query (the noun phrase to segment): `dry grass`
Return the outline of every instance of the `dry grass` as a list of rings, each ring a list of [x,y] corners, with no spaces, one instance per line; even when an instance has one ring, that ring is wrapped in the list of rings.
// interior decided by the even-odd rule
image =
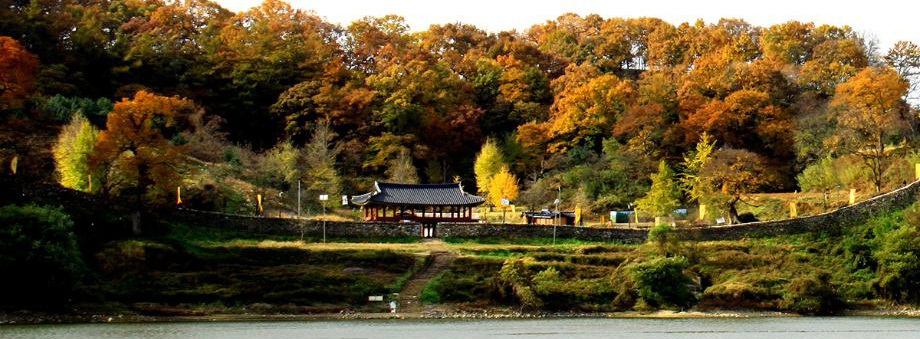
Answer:
[[[234,240],[228,242],[216,244],[210,244],[209,247],[251,248],[294,248],[312,251],[332,251],[355,250],[388,250],[400,252],[424,252],[428,251],[428,245],[421,243],[411,243],[407,244],[397,243],[314,243],[299,241],[280,241],[270,240],[256,241]]]

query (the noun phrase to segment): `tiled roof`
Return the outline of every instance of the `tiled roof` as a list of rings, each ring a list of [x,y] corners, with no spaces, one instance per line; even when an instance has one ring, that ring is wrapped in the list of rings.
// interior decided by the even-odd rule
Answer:
[[[352,197],[352,203],[359,205],[365,205],[370,203],[400,205],[452,206],[475,206],[484,203],[484,198],[465,193],[459,183],[432,184],[403,184],[375,182],[375,191]]]

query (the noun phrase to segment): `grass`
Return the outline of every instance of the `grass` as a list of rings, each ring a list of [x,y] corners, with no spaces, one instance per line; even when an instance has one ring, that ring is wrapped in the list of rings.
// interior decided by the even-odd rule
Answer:
[[[436,247],[461,255],[424,287],[420,298],[427,303],[473,303],[477,305],[516,306],[526,305],[547,310],[606,311],[648,307],[637,300],[627,273],[631,264],[649,261],[664,254],[688,257],[687,273],[699,308],[743,307],[752,309],[815,312],[845,304],[860,305],[879,301],[874,285],[879,276],[873,267],[855,262],[860,255],[872,260],[877,238],[907,222],[906,212],[893,212],[842,230],[729,241],[683,242],[667,247],[558,239],[554,247],[551,238],[447,238]],[[433,251],[432,244],[417,242],[364,243],[344,242],[317,243],[284,237],[225,231],[212,232],[179,225],[169,235],[155,239],[137,239],[113,243],[95,256],[108,299],[128,303],[145,302],[163,305],[220,303],[230,308],[256,304],[367,308],[366,296],[398,292],[425,263],[419,254]],[[519,271],[502,273],[504,264],[515,262]]]
[[[610,242],[588,241],[566,238],[552,238],[536,237],[516,238],[494,237],[480,237],[474,238],[446,237],[441,240],[450,244],[484,244],[488,245],[501,244],[526,245],[546,246],[555,244],[555,246],[574,246],[597,245],[611,244]]]
[[[440,294],[438,291],[442,289],[441,282],[446,272],[441,272],[429,281],[423,288],[419,296],[419,300],[424,303],[441,303],[441,298]]]
[[[258,304],[281,305],[289,304],[316,307],[328,306],[362,308],[367,307],[366,296],[390,293],[401,289],[413,272],[423,265],[418,256],[412,253],[425,250],[418,244],[309,243],[291,240],[287,237],[268,236],[259,240],[257,235],[225,231],[205,230],[179,225],[173,228],[173,232],[159,238],[121,241],[110,243],[94,256],[102,283],[98,288],[107,300],[114,300],[124,304],[147,303],[156,305],[203,304],[222,303],[230,307]]]

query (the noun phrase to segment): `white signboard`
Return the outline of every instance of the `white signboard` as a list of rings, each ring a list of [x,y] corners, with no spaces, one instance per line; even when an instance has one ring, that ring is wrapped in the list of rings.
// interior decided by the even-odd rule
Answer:
[[[501,201],[500,201],[502,205],[506,205],[504,206],[510,205],[510,201],[507,199],[503,199],[505,198],[501,199]]]
[[[342,204],[343,206],[347,206],[348,204],[348,196],[346,195],[342,195]]]
[[[725,221],[724,217],[720,217],[716,219],[717,224],[721,224],[725,223]]]
[[[558,198],[554,200],[554,203],[555,205],[559,205],[561,201],[560,202],[560,198],[559,200]]]
[[[319,195],[319,200],[324,201],[328,200],[328,195],[324,194],[323,195]]]
[[[383,296],[369,296],[368,299],[370,301],[383,301]]]

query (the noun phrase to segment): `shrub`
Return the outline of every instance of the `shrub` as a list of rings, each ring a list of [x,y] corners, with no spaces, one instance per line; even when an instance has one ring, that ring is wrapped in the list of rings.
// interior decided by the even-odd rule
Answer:
[[[670,306],[687,307],[694,303],[695,299],[688,286],[692,282],[684,272],[689,266],[688,260],[684,257],[659,257],[649,261],[633,264],[629,269],[629,273],[635,284],[635,289],[640,300],[652,307]]]
[[[679,249],[679,243],[673,227],[663,224],[658,224],[650,229],[648,233],[648,241],[654,243],[658,250],[659,254],[663,255],[667,255],[670,253],[676,253]]]
[[[86,269],[77,246],[76,239],[72,232],[73,224],[69,216],[59,208],[31,205],[21,206],[9,205],[0,208],[0,271],[4,272],[5,277],[0,280],[0,297],[5,305],[30,304],[60,304],[75,291]]]
[[[524,307],[534,309],[542,307],[543,303],[534,291],[530,283],[532,279],[528,270],[522,259],[516,259],[512,260],[510,259],[505,261],[500,271],[496,280],[496,287],[498,288],[500,296],[506,299],[513,297]]]
[[[878,261],[878,278],[877,285],[880,295],[898,302],[920,302],[920,225],[910,224],[905,224],[892,231],[887,233],[881,237],[881,248],[874,255]]]
[[[794,278],[785,285],[783,297],[785,308],[801,313],[812,314],[825,314],[832,313],[837,310],[842,306],[842,302],[838,297],[834,288],[829,282],[830,275],[826,273],[820,273],[807,276]]]

